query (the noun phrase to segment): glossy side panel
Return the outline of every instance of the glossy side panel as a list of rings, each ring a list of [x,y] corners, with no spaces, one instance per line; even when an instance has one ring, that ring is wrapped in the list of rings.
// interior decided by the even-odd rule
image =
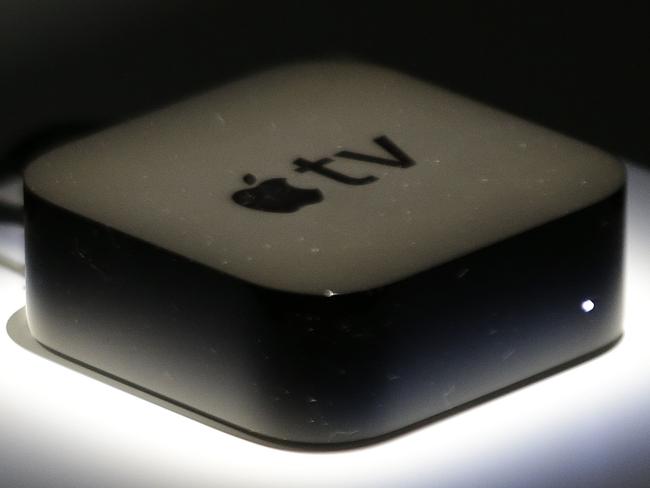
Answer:
[[[27,316],[32,336],[53,350],[255,436],[282,443],[307,446],[337,445],[374,439],[455,408],[608,345],[620,336],[624,189],[583,210],[396,283],[370,291],[326,297],[286,293],[251,285],[52,205],[26,189]]]

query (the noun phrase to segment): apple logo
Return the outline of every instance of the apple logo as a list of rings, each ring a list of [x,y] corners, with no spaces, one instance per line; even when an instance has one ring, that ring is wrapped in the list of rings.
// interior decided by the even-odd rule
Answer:
[[[320,190],[316,189],[303,189],[294,187],[287,183],[286,178],[272,178],[263,181],[254,187],[237,191],[231,195],[232,200],[239,205],[251,209],[270,212],[285,213],[290,213],[295,212],[304,206],[317,203],[323,200],[323,196]],[[252,174],[247,174],[242,178],[246,184],[252,185],[256,182],[256,178]]]
[[[373,142],[389,154],[391,158],[345,150],[339,151],[331,157],[325,157],[314,160],[309,160],[299,157],[293,161],[294,171],[299,173],[312,172],[320,176],[339,183],[353,186],[366,185],[379,180],[375,175],[368,175],[361,177],[350,175],[331,168],[329,164],[335,162],[334,158],[338,158],[404,169],[416,165],[415,161],[390,139],[385,134],[374,138]],[[281,213],[292,213],[305,206],[323,201],[323,195],[319,189],[305,189],[293,187],[283,178],[272,178],[263,181],[254,187],[237,191],[230,196],[236,204],[250,209]],[[257,182],[255,176],[249,173],[243,176],[243,180],[246,184],[252,186]]]

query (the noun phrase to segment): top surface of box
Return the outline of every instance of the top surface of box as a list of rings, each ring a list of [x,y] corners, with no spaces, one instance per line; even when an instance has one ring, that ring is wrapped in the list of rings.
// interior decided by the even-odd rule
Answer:
[[[331,295],[365,290],[388,284],[585,207],[619,190],[624,180],[622,165],[597,149],[399,73],[374,66],[344,61],[285,66],[235,82],[64,146],[41,157],[29,166],[24,177],[29,190],[54,204],[225,273],[262,286],[299,293]]]

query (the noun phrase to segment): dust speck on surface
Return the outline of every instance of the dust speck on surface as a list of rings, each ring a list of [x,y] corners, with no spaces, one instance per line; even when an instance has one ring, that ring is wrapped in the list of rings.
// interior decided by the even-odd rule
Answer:
[[[351,430],[353,431],[337,431],[333,432],[329,435],[329,439],[330,441],[336,438],[337,437],[348,437],[358,433],[360,431],[356,430]]]
[[[502,361],[506,361],[515,353],[515,349],[511,349],[507,351],[502,355]]]
[[[443,394],[443,398],[447,407],[451,407],[451,403],[449,399],[453,394],[455,392],[456,388],[455,384],[452,384]]]
[[[456,275],[458,279],[462,279],[465,275],[466,276],[469,271],[469,268],[462,268]]]

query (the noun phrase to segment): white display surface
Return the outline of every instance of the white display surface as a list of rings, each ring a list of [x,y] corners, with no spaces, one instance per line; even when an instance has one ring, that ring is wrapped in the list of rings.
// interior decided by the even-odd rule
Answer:
[[[331,453],[304,453],[268,448],[221,432],[37,356],[14,343],[3,328],[0,338],[0,486],[5,487],[243,487],[255,486],[292,487],[645,487],[650,479],[650,321],[647,303],[650,291],[650,171],[628,166],[629,182],[626,247],[625,336],[616,347],[590,361],[404,435],[368,447]],[[0,316],[4,324],[24,303],[24,279],[17,271],[0,266]],[[18,233],[14,232],[13,251]]]

